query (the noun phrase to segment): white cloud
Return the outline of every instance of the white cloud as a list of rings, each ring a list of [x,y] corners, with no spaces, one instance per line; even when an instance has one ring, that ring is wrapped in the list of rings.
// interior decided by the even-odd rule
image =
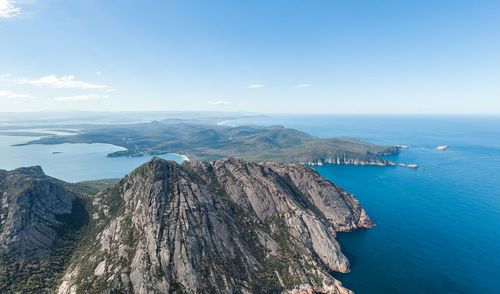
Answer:
[[[263,84],[255,84],[248,86],[248,88],[260,88],[264,86]]]
[[[106,99],[110,97],[106,96],[103,96],[96,94],[86,94],[82,95],[78,95],[63,97],[58,97],[54,98],[54,100],[59,101],[78,101],[91,100]]]
[[[295,86],[297,87],[295,88],[313,87],[313,85],[311,84],[299,84]]]
[[[224,105],[231,104],[231,102],[227,101],[220,100],[216,101],[209,101],[208,104],[217,105]]]
[[[102,72],[101,71],[97,71],[96,74],[97,75],[101,75]]]
[[[15,16],[20,13],[20,8],[14,6],[14,0],[0,0],[0,18],[10,18]]]
[[[32,99],[36,97],[30,95],[24,94],[20,94],[16,93],[6,90],[0,90],[0,97],[12,99]]]
[[[90,83],[82,81],[77,81],[73,75],[63,76],[59,78],[54,75],[47,75],[49,76],[44,76],[37,80],[23,79],[19,80],[18,83],[23,84],[27,84],[40,87],[44,86],[54,88],[72,88],[87,89],[91,89],[108,88],[108,86],[102,85],[97,85]]]
[[[10,74],[1,74],[0,77],[0,82],[9,82],[10,80]]]

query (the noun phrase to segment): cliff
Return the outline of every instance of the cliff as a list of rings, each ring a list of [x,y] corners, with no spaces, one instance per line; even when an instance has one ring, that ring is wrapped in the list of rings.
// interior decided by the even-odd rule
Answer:
[[[62,220],[59,216],[71,214],[76,195],[65,188],[63,182],[56,180],[45,175],[39,166],[22,168],[11,171],[0,171],[0,195],[2,202],[0,218],[0,254],[18,258],[43,258],[48,256],[52,253],[53,245],[58,240],[58,230],[69,224]]]
[[[0,195],[1,199],[0,222],[0,292],[7,293],[32,291],[39,292],[55,286],[62,271],[72,252],[78,232],[85,224],[87,220],[84,206],[79,196],[67,188],[68,184],[53,178],[46,176],[40,167],[34,166],[10,171],[0,170]]]
[[[185,162],[181,165],[156,158],[138,168],[113,187],[96,195],[92,200],[91,217],[88,233],[82,240],[61,282],[58,293],[272,293],[310,291],[321,293],[351,293],[330,275],[329,271],[348,272],[349,264],[335,239],[335,232],[369,227],[373,225],[363,209],[354,197],[321,176],[315,170],[299,165],[288,165],[276,163],[256,163],[233,159],[225,159],[207,162]]]

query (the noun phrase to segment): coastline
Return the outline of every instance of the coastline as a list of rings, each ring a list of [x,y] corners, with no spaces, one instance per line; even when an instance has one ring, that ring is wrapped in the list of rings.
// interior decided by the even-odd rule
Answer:
[[[395,163],[390,161],[382,162],[364,161],[360,160],[355,160],[351,159],[343,161],[339,160],[334,160],[328,159],[324,161],[321,160],[313,161],[300,162],[300,164],[312,166],[316,166],[331,165],[349,165],[370,166],[396,166],[399,165]]]
[[[191,160],[185,155],[184,155],[176,153],[164,153],[166,154],[170,154],[178,156],[183,158],[184,160],[189,162]]]
[[[299,164],[310,166],[336,165],[344,165],[367,166],[383,166],[406,167],[415,169],[420,167],[416,164],[410,164],[398,163],[378,157],[374,160],[359,160],[350,158],[342,157],[337,157],[335,158],[331,158],[316,160],[312,160],[299,162]],[[398,152],[394,153],[387,153],[377,154],[377,156],[385,156],[390,155],[397,154],[401,153],[401,149],[407,149],[411,147],[404,145],[393,145],[398,148]]]

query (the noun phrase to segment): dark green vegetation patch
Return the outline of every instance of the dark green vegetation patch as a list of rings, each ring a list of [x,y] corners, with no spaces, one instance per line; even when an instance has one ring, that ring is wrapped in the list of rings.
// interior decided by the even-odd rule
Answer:
[[[398,153],[399,149],[393,146],[382,146],[364,142],[345,137],[333,138],[318,138],[297,130],[278,126],[265,127],[251,126],[232,127],[217,125],[201,125],[197,124],[153,122],[127,125],[89,126],[82,129],[79,134],[68,136],[51,136],[26,143],[31,144],[91,143],[106,143],[121,146],[127,149],[109,154],[110,157],[127,156],[157,155],[167,153],[178,153],[183,154],[194,160],[213,160],[232,157],[255,161],[268,161],[298,163],[355,163],[376,164],[385,165],[390,163],[377,156]]]

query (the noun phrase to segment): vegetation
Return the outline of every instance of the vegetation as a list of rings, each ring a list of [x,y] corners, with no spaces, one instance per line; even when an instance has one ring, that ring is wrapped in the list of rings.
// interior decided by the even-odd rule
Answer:
[[[89,195],[94,195],[101,191],[105,190],[107,188],[112,186],[117,183],[121,179],[117,179],[111,178],[113,179],[105,179],[85,181],[80,182],[72,184],[67,184],[66,187],[69,190],[74,192],[78,194]]]
[[[167,153],[178,153],[183,154],[194,160],[213,160],[230,157],[256,161],[297,162],[313,162],[333,160],[353,160],[385,164],[388,162],[376,156],[397,153],[398,149],[393,146],[380,146],[345,137],[333,138],[318,138],[297,130],[278,126],[263,127],[251,126],[232,127],[216,125],[205,125],[185,123],[156,122],[124,125],[86,126],[80,130],[79,134],[68,136],[48,136],[25,144],[95,143],[106,143],[123,147],[127,149],[109,154],[110,157],[127,156],[157,155]]]

